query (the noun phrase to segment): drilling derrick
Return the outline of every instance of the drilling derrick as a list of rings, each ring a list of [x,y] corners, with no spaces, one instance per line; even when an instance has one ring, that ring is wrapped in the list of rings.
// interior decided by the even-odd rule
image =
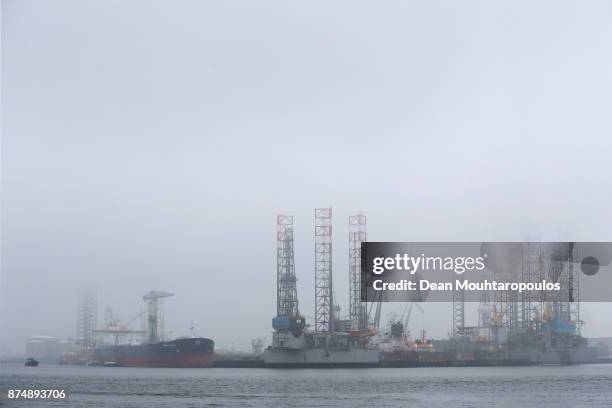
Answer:
[[[297,292],[295,268],[294,255],[293,224],[293,216],[285,215],[277,215],[277,316],[285,316],[292,318],[299,316]]]
[[[351,331],[363,331],[367,329],[367,320],[365,314],[364,307],[361,302],[361,243],[367,241],[367,231],[366,216],[362,214],[349,216],[349,288],[350,292],[349,301],[349,307],[351,326]]]
[[[457,338],[461,337],[465,335],[465,290],[461,289],[454,288],[452,292],[452,337]],[[455,278],[454,272],[452,277]]]
[[[166,292],[158,291],[153,290],[144,295],[142,300],[146,302],[147,310],[147,321],[148,341],[153,344],[163,340],[164,334],[164,320],[162,304],[164,298],[174,296],[174,294]]]
[[[292,349],[304,347],[303,336],[305,325],[305,318],[299,315],[294,255],[294,235],[293,216],[287,215],[277,215],[277,315],[272,320],[272,326],[275,331],[273,337],[273,346],[277,348]]]
[[[77,312],[77,343],[83,350],[89,350],[93,348],[94,344],[94,340],[93,333],[97,325],[97,297],[95,293],[86,290],[85,292],[81,293],[78,299]]]
[[[379,350],[367,347],[365,336],[351,336],[346,329],[346,320],[340,321],[336,328],[334,322],[334,316],[340,313],[334,307],[332,284],[332,243],[331,208],[317,208],[315,212],[315,318],[314,331],[306,330],[305,319],[299,314],[296,287],[296,278],[293,254],[294,245],[293,236],[293,217],[284,215],[277,216],[277,316],[272,319],[273,332],[272,345],[263,351],[263,363],[271,367],[333,367],[363,365],[379,365],[381,357]],[[355,248],[360,248],[360,244],[365,238],[365,216],[355,216],[355,232],[363,232],[353,236]],[[359,268],[360,256],[354,251],[352,268],[359,278]],[[355,305],[362,306],[358,302],[360,298],[358,290]],[[365,314],[358,309],[356,316]],[[359,288],[358,280],[355,287]]]
[[[455,338],[460,337],[464,335],[465,319],[465,290],[461,289],[455,289],[452,293],[453,320],[452,335]]]
[[[320,208],[315,210],[315,332],[322,334],[333,332],[333,306],[332,283],[332,228],[331,224],[332,208]]]
[[[575,243],[567,243],[567,245],[560,246],[553,251],[550,257],[550,262],[548,270],[548,279],[560,284],[560,291],[550,299],[546,306],[547,346],[560,351],[571,349],[576,340],[576,336],[580,336],[579,275],[574,273],[574,261],[577,250]]]

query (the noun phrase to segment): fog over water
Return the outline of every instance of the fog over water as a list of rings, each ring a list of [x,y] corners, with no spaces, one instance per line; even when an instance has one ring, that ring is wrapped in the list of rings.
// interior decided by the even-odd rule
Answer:
[[[554,240],[612,241],[611,122],[612,74],[612,3],[605,1],[418,2],[312,1],[299,4],[281,1],[6,1],[2,5],[2,180],[0,308],[0,356],[24,352],[24,338],[36,334],[75,336],[77,291],[83,287],[96,287],[100,312],[108,305],[126,322],[140,312],[142,295],[153,288],[177,294],[166,302],[166,327],[174,335],[187,334],[193,322],[196,334],[213,338],[219,347],[248,348],[251,337],[271,337],[271,320],[276,310],[276,213],[295,215],[295,254],[301,312],[314,316],[314,207],[334,207],[334,279],[336,299],[348,314],[348,216],[362,211],[368,218],[369,241],[467,241]],[[429,337],[444,337],[451,329],[451,309],[449,304],[425,304],[423,314],[413,313],[411,330],[426,329]],[[586,336],[612,336],[609,304],[582,305]]]

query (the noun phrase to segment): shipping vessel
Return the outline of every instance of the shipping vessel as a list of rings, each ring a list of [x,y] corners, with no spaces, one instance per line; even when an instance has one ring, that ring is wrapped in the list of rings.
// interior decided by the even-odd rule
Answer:
[[[178,368],[203,368],[212,366],[214,359],[214,342],[210,338],[186,338],[151,344],[129,345],[121,345],[96,348],[93,354],[93,361],[100,364],[114,363],[119,366],[128,367],[155,367]]]
[[[199,368],[212,367],[214,360],[214,341],[208,338],[194,336],[193,330],[191,336],[165,341],[164,336],[162,299],[173,296],[171,292],[151,291],[143,296],[146,306],[146,330],[131,330],[118,324],[115,319],[107,318],[107,328],[93,332],[101,336],[100,341],[90,350],[87,365],[93,365],[111,367],[119,366],[128,367]],[[119,344],[119,337],[136,336],[137,341],[126,344]],[[102,339],[113,339],[110,343]]]

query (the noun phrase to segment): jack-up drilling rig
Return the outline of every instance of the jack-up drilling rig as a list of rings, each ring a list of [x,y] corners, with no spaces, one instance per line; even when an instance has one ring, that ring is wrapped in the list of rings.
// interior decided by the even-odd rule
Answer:
[[[298,306],[294,257],[293,224],[293,216],[279,215],[277,219],[277,316],[272,320],[274,330],[272,344],[264,353],[264,364],[268,366],[325,367],[348,366],[368,366],[379,365],[381,356],[379,350],[364,343],[352,341],[354,337],[351,329],[352,321],[341,321],[335,316],[336,306],[333,301],[332,271],[331,208],[315,208],[315,326],[312,332],[307,330],[304,317],[299,313]],[[359,326],[359,320],[364,315],[356,296],[351,303],[357,312],[351,315]]]
[[[273,347],[278,348],[293,349],[305,347],[305,343],[303,335],[305,326],[305,318],[300,315],[298,306],[297,285],[297,280],[295,272],[293,226],[293,216],[287,215],[277,215],[277,314],[272,323],[275,331],[273,338]]]

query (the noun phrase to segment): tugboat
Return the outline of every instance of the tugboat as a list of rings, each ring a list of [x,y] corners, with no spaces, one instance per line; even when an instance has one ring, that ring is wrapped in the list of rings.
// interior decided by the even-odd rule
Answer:
[[[28,367],[37,367],[39,364],[40,363],[36,360],[32,358],[28,358],[25,363],[24,365]]]

